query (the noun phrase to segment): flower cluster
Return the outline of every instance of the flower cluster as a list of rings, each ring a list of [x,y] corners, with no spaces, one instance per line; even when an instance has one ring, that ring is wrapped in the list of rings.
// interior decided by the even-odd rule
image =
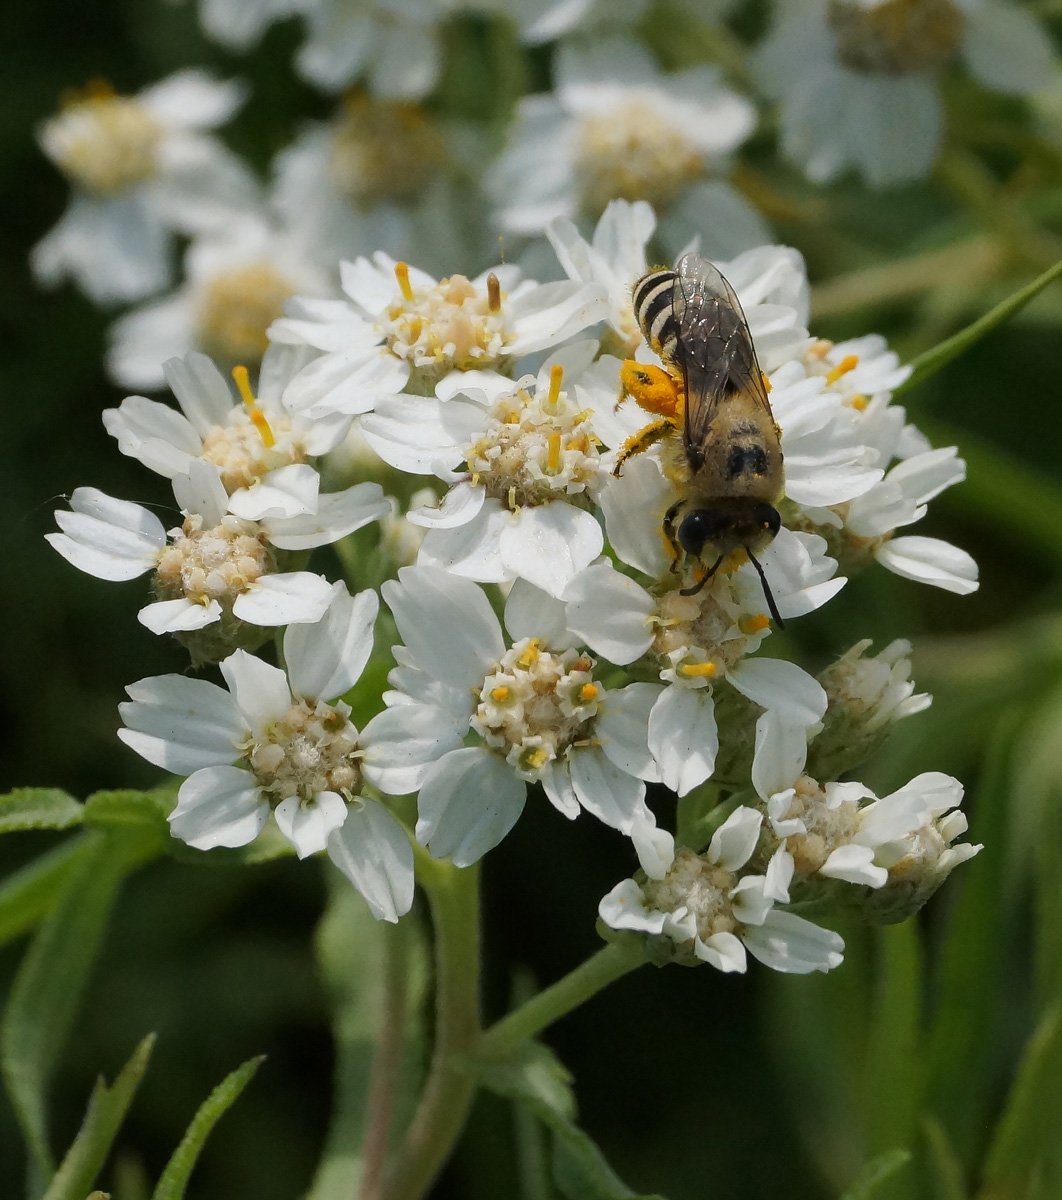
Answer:
[[[341,264],[341,296],[295,295],[269,327],[255,394],[245,364],[234,367],[235,392],[211,358],[192,350],[161,365],[179,407],[133,395],[103,417],[120,450],[171,481],[178,516],[171,531],[147,508],[80,487],[49,540],[74,566],[110,581],[152,573],[153,598],[139,618],[152,632],[175,634],[199,669],[217,665],[225,685],[172,674],[131,685],[121,739],[151,762],[184,777],[170,821],[173,835],[198,848],[245,846],[271,821],[300,857],[326,852],[382,919],[397,920],[413,902],[413,841],[462,868],[475,862],[507,836],[531,796],[571,820],[586,814],[631,840],[642,870],[601,900],[604,928],[643,935],[653,957],[743,972],[747,953],[778,971],[830,970],[842,960],[842,939],[788,908],[827,892],[882,922],[913,913],[976,846],[952,843],[965,829],[957,781],[928,773],[882,799],[841,776],[857,768],[894,723],[928,704],[910,681],[909,645],[898,641],[871,658],[863,641],[816,677],[769,649],[773,626],[826,606],[856,570],[882,568],[959,593],[976,588],[976,566],[963,551],[935,539],[901,534],[965,468],[953,449],[933,450],[890,396],[907,371],[877,336],[835,345],[808,334],[808,286],[799,254],[762,245],[719,265],[741,304],[765,381],[785,467],[779,524],[757,558],[744,549],[713,565],[664,536],[668,518],[687,501],[676,427],[632,454],[647,416],[621,383],[625,372],[665,368],[641,333],[631,302],[656,218],[645,202],[610,201],[589,243],[563,214],[548,229],[566,280],[541,285],[511,266],[437,279],[383,253]],[[692,801],[707,784],[720,801],[701,844],[679,845],[658,821],[650,784]],[[381,580],[394,666],[377,705],[357,684],[373,652]],[[336,542],[353,594],[307,567],[308,551]],[[280,666],[255,655],[275,633]],[[406,797],[416,793],[416,826],[405,828]],[[363,453],[341,447],[356,423]],[[406,500],[385,496],[374,472]]]

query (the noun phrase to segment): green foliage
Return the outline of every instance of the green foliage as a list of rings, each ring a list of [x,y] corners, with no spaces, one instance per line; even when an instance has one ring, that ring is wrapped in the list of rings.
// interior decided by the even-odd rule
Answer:
[[[33,860],[7,877],[0,885],[0,946],[15,939],[38,924],[54,907],[70,874],[85,855],[93,853],[94,840],[90,837],[76,837],[68,840],[51,851]]]
[[[39,829],[61,830],[69,828],[80,823],[83,816],[82,806],[72,797],[60,789],[48,788],[21,788],[0,797],[0,833],[17,832]]]
[[[249,1060],[227,1076],[210,1094],[197,1111],[180,1144],[167,1164],[153,1194],[152,1200],[183,1200],[187,1184],[205,1143],[217,1122],[232,1105],[256,1073],[265,1056],[261,1056]]]
[[[845,1191],[841,1200],[872,1200],[881,1194],[882,1186],[895,1178],[898,1174],[911,1160],[911,1152],[903,1150],[891,1150],[880,1155],[867,1164],[850,1188]]]
[[[155,1035],[148,1035],[141,1042],[110,1088],[100,1079],[93,1090],[81,1128],[41,1200],[81,1200],[98,1175],[124,1120],[140,1082],[146,1070],[155,1042]]]

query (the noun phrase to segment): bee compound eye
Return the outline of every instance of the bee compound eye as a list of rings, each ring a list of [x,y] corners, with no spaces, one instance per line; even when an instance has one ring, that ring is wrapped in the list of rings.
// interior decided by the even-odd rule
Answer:
[[[731,527],[733,522],[730,515],[702,509],[689,512],[683,519],[677,531],[677,540],[687,554],[696,557],[701,554],[706,543],[710,542]]]
[[[770,530],[772,536],[777,535],[781,525],[780,513],[771,505],[767,504],[761,504],[756,511],[756,520],[762,527]]]

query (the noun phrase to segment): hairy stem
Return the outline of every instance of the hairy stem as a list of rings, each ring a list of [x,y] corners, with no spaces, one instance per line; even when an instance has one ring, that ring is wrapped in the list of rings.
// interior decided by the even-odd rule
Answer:
[[[435,1041],[426,1084],[393,1173],[382,1192],[383,1200],[419,1200],[426,1195],[451,1153],[465,1123],[475,1090],[475,1083],[462,1066],[462,1059],[472,1051],[480,1035],[479,996],[480,953],[478,867],[459,869],[446,862],[434,860],[424,851],[417,851],[417,874],[429,900],[434,925],[436,1009]]]

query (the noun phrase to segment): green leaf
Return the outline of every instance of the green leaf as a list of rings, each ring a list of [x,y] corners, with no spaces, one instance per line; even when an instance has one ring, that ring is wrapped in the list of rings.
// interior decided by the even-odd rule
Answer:
[[[39,829],[62,830],[78,824],[82,821],[83,807],[64,790],[49,788],[21,788],[0,797],[0,833],[15,832]]]
[[[511,1057],[499,1062],[478,1060],[472,1069],[481,1085],[524,1106],[551,1131],[553,1144],[553,1180],[567,1200],[662,1200],[658,1197],[638,1196],[615,1174],[594,1142],[575,1124],[576,1108],[568,1071],[544,1045],[527,1041]]]
[[[56,906],[38,932],[23,959],[13,985],[0,1028],[0,1069],[30,1153],[30,1194],[36,1193],[54,1170],[47,1131],[46,1092],[50,1076],[63,1051],[100,946],[118,888],[132,865],[127,853],[110,839],[96,833],[70,872]]]
[[[17,938],[37,925],[56,905],[69,876],[83,857],[91,851],[94,840],[78,836],[70,839],[11,874],[0,885],[0,947]]]
[[[1045,1158],[1052,1152],[1057,1153],[1058,1116],[1062,1109],[1062,1006],[1056,1006],[1046,1014],[1028,1042],[988,1152],[983,1174],[985,1193],[1021,1196],[1038,1173]]]
[[[964,1182],[963,1169],[942,1125],[936,1118],[929,1116],[923,1120],[923,1130],[928,1151],[928,1158],[935,1184],[935,1195],[938,1200],[967,1200],[967,1194]]]
[[[197,1111],[180,1144],[167,1164],[153,1194],[152,1200],[183,1200],[186,1186],[208,1136],[217,1122],[233,1103],[253,1077],[264,1060],[264,1055],[249,1060],[227,1076],[210,1094]]]
[[[1003,301],[964,329],[917,357],[912,364],[912,373],[906,381],[894,390],[894,395],[899,395],[929,378],[1026,305],[1043,290],[1062,275],[1062,260],[1044,272],[1030,283]]]
[[[882,1154],[873,1159],[862,1169],[854,1182],[844,1193],[840,1200],[869,1200],[878,1195],[880,1186],[895,1176],[912,1158],[910,1150],[894,1149]]]
[[[107,1088],[102,1079],[98,1080],[93,1092],[80,1130],[44,1195],[43,1200],[82,1200],[95,1180],[112,1146],[148,1064],[155,1040],[153,1033],[143,1039],[111,1087]]]
[[[118,790],[96,792],[87,799],[84,806],[84,822],[86,826],[105,831],[128,830],[155,836],[163,847],[171,840],[167,818],[175,804],[175,792],[171,789],[158,789],[152,791]]]

